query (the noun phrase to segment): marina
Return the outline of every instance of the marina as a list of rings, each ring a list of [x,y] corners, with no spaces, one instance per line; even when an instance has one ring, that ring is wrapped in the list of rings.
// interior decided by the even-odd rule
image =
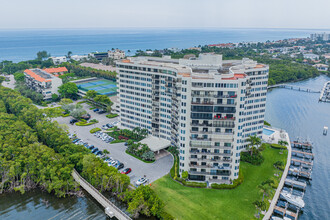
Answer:
[[[325,83],[322,90],[321,89],[320,99],[319,97],[319,102],[325,102],[330,103],[330,81],[329,81]]]
[[[302,140],[298,138],[296,141],[291,142],[291,153],[290,166],[287,174],[285,178],[284,186],[282,187],[281,192],[278,198],[275,206],[273,212],[271,219],[277,220],[282,219],[292,219],[296,220],[303,211],[305,206],[304,197],[307,186],[311,178],[313,165],[314,155],[312,152],[312,146],[311,142]]]

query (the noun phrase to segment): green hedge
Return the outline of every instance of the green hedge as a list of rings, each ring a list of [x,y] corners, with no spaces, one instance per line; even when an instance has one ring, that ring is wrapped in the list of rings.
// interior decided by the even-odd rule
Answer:
[[[207,187],[207,183],[205,182],[198,182],[186,181],[182,181],[182,183],[183,185],[192,187],[205,188]]]
[[[87,126],[92,125],[98,122],[89,122],[89,123],[82,121],[80,121],[75,123],[77,124],[75,125],[80,126]]]
[[[141,158],[137,157],[137,156],[130,153],[126,150],[125,152],[129,155],[135,157],[135,158],[140,160],[146,163],[152,163],[156,161],[148,161],[144,160]]]
[[[102,131],[101,130],[100,128],[94,128],[90,130],[90,134],[91,132],[92,134],[98,131]]]
[[[109,114],[105,116],[108,118],[114,118],[118,116],[118,114]]]
[[[211,184],[211,188],[216,189],[233,189],[240,185],[244,180],[244,177],[240,169],[239,173],[239,177],[232,182],[234,183],[230,185],[226,184],[217,184],[215,183]]]
[[[287,147],[282,145],[276,144],[271,144],[271,147],[277,149],[287,149]]]

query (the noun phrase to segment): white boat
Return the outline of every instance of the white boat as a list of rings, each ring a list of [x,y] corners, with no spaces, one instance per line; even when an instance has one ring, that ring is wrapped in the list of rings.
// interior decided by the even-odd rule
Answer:
[[[282,192],[281,193],[282,198],[286,200],[288,202],[300,208],[303,208],[305,204],[302,198],[291,194],[291,193],[284,191]]]

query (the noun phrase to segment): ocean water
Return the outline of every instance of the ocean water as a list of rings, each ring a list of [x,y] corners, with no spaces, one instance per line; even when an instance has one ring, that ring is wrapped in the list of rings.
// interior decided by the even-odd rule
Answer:
[[[37,29],[33,30],[25,29],[19,30],[0,30],[0,61],[5,60],[10,60],[16,62],[35,58],[38,51],[46,50],[53,56],[61,56],[66,55],[69,50],[76,54],[82,55],[97,51],[101,52],[109,50],[113,48],[118,48],[126,51],[130,50],[132,55],[136,50],[155,49],[161,49],[173,47],[180,48],[186,48],[194,46],[219,43],[235,42],[250,42],[286,39],[284,38],[307,37],[312,33],[324,31],[325,30],[281,29],[48,29]]]

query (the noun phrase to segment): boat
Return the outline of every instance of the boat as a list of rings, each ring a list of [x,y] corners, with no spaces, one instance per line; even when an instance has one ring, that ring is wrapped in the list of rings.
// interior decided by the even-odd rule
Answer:
[[[326,126],[324,126],[323,135],[327,135],[328,127]]]
[[[284,191],[281,192],[281,197],[287,201],[288,202],[300,208],[303,208],[305,205],[305,203],[302,198],[291,194],[291,193]]]

